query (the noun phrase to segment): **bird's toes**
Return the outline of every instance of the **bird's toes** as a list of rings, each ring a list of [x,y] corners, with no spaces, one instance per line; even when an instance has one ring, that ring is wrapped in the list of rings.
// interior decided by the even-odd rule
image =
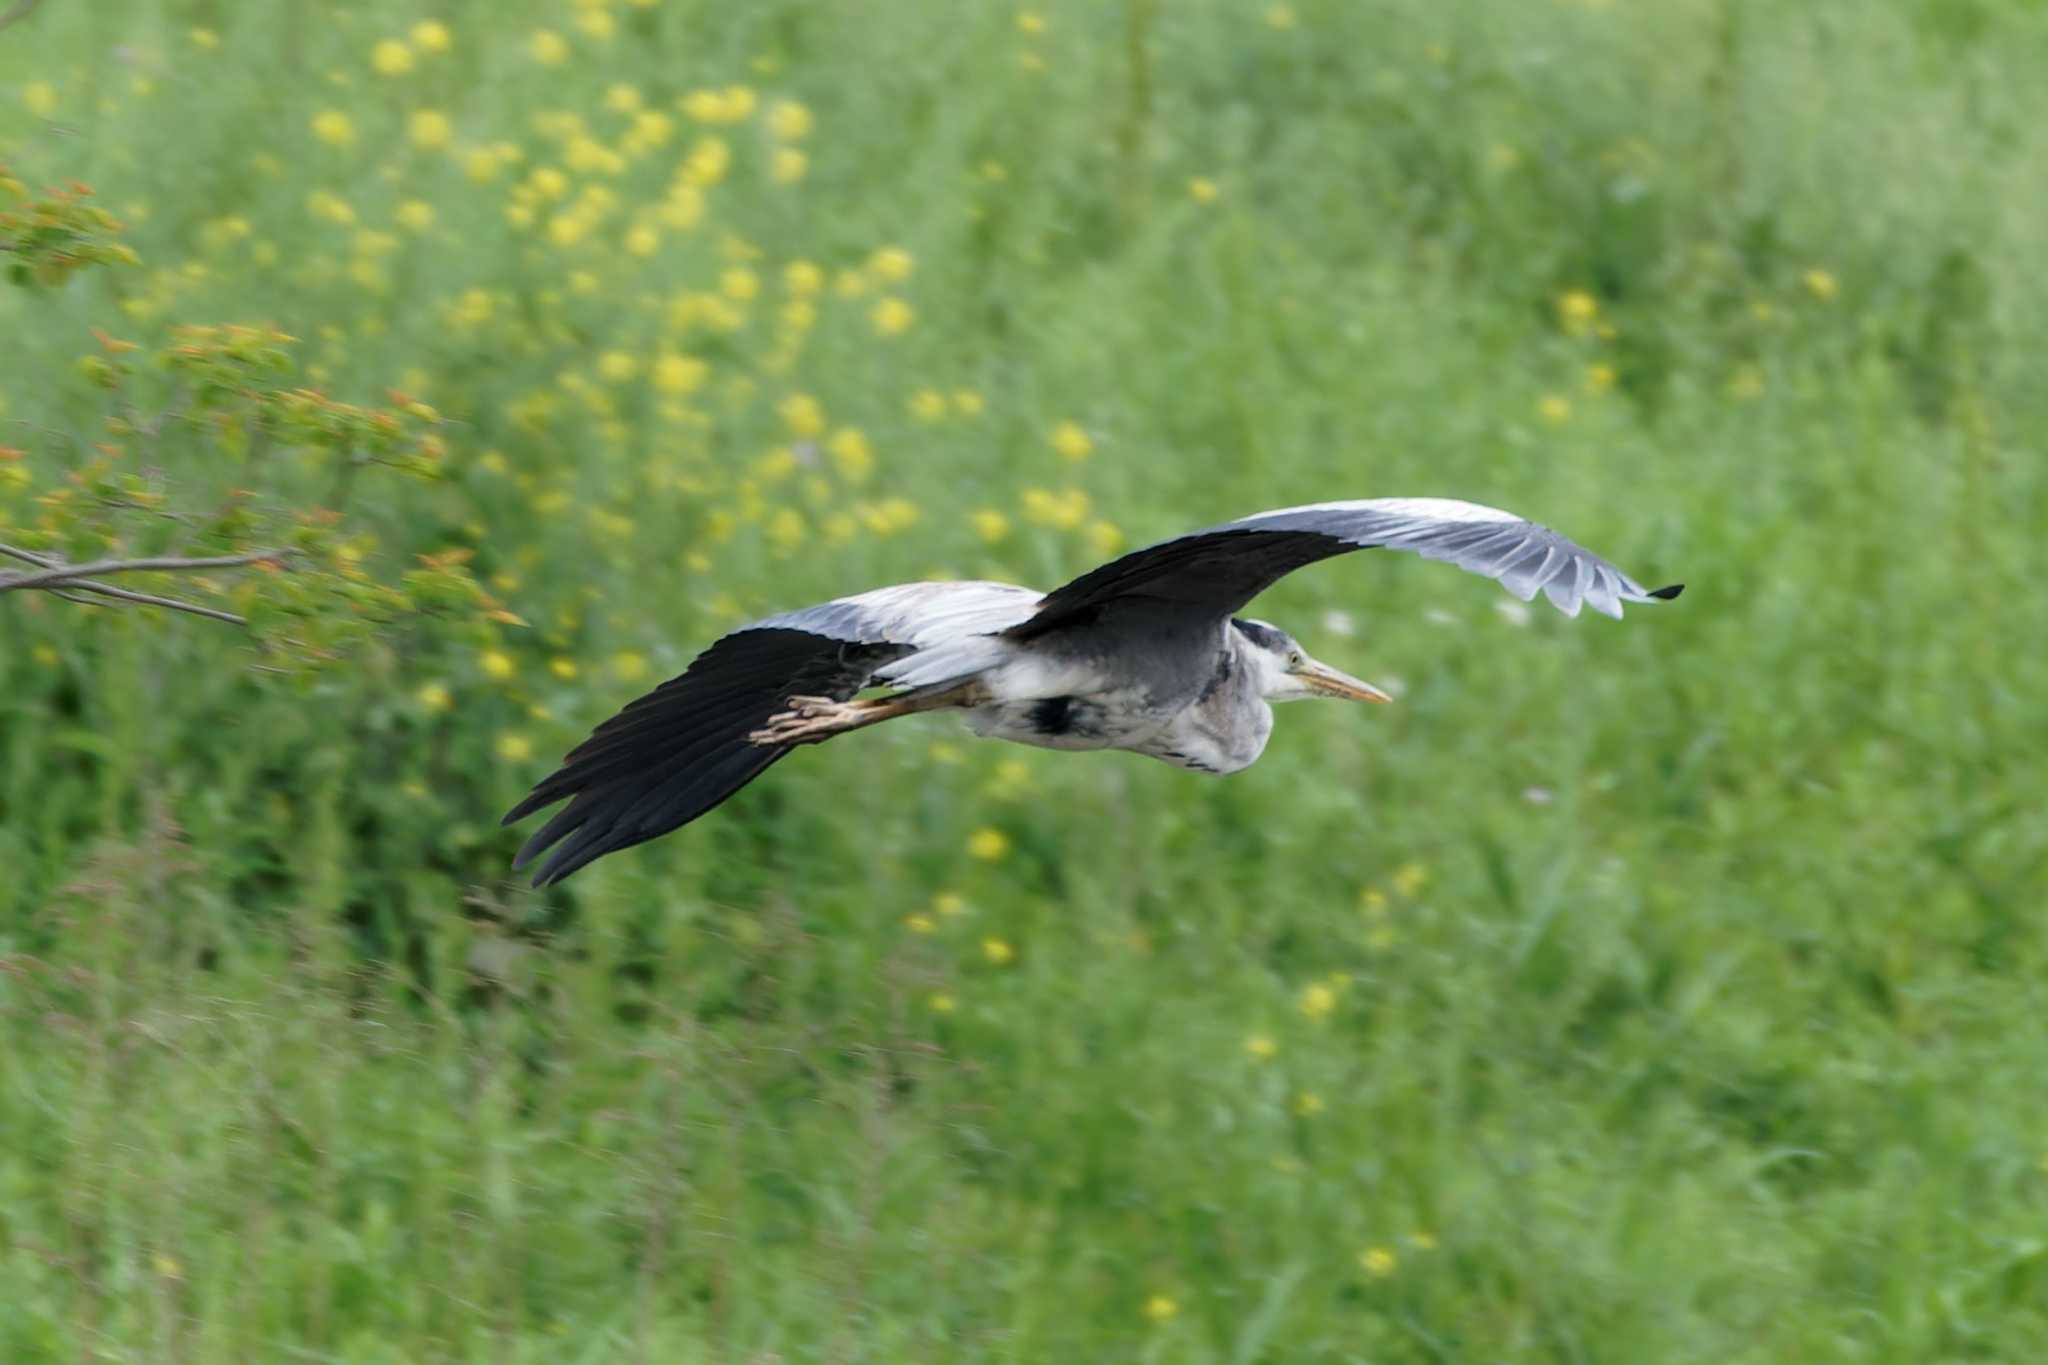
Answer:
[[[772,716],[760,727],[748,735],[749,742],[762,746],[792,745],[820,739],[836,731],[843,705],[829,698],[813,697],[791,697],[786,700],[787,709]]]

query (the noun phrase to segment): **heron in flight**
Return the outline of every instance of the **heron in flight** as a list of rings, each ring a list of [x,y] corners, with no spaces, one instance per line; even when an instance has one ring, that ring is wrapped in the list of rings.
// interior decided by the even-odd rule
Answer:
[[[1287,631],[1236,614],[1264,589],[1297,568],[1352,550],[1377,547],[1411,551],[1492,578],[1524,602],[1541,592],[1570,617],[1584,604],[1619,619],[1623,603],[1676,598],[1683,584],[1648,591],[1619,569],[1553,531],[1493,507],[1437,498],[1388,498],[1321,503],[1260,513],[1130,552],[1048,593],[996,582],[926,582],[886,587],[758,621],[719,639],[676,676],[609,718],[504,818],[507,825],[566,798],[569,802],[523,845],[516,867],[550,850],[534,885],[556,882],[595,859],[677,829],[729,798],[793,749],[908,714],[957,709],[977,735],[1061,750],[1125,749],[1205,774],[1235,773],[1258,759],[1272,730],[1270,703],[1320,697],[1385,703],[1387,693],[1310,657]]]

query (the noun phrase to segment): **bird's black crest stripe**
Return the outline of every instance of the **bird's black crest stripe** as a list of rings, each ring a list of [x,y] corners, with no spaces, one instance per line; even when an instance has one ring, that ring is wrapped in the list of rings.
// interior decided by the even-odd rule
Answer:
[[[1285,642],[1283,635],[1276,629],[1259,622],[1240,618],[1232,618],[1232,624],[1237,631],[1261,648],[1272,650],[1283,646]]]
[[[1648,591],[1647,596],[1663,600],[1670,600],[1678,598],[1681,594],[1685,585],[1680,583]]]

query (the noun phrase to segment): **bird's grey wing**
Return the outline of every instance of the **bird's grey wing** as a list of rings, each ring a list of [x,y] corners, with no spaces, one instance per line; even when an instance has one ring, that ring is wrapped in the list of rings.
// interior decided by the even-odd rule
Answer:
[[[1093,619],[1112,603],[1208,616],[1232,615],[1281,577],[1305,565],[1353,550],[1378,547],[1411,551],[1495,579],[1525,602],[1541,591],[1564,613],[1575,616],[1583,603],[1618,619],[1622,603],[1676,598],[1683,585],[1648,590],[1607,561],[1553,531],[1505,511],[1450,499],[1386,498],[1313,504],[1261,513],[1137,550],[1081,576],[1045,597],[1034,614],[1007,633],[1020,640]]]
[[[1007,605],[1008,614],[994,617],[1005,625],[1027,611],[1037,595],[996,584],[906,584],[758,621],[718,640],[683,672],[631,703],[600,726],[504,818],[508,825],[566,798],[570,801],[524,844],[514,864],[521,867],[553,848],[534,878],[536,886],[558,881],[596,858],[672,831],[723,802],[789,752],[791,746],[757,746],[747,738],[798,694],[850,699],[886,667]]]

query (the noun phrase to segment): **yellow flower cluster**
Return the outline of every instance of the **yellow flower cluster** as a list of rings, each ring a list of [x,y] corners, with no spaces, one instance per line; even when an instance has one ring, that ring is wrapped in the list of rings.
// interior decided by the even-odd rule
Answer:
[[[730,588],[760,578],[755,566],[930,529],[955,538],[931,560],[963,575],[1013,577],[1058,537],[1057,557],[1078,565],[1122,551],[1124,532],[1094,510],[1091,479],[1113,425],[1090,409],[1003,412],[1002,370],[964,371],[924,340],[934,316],[921,240],[791,234],[792,199],[819,193],[815,173],[838,145],[831,117],[777,82],[772,60],[723,74],[704,69],[673,92],[626,60],[630,0],[577,0],[521,27],[489,62],[508,99],[466,100],[449,66],[486,45],[463,21],[415,15],[357,31],[283,132],[299,145],[251,154],[248,173],[276,190],[199,223],[195,258],[142,271],[118,305],[136,322],[159,321],[255,274],[322,300],[306,359],[310,387],[341,380],[394,353],[435,375],[436,358],[397,350],[416,320],[462,354],[491,357],[492,380],[452,416],[496,442],[449,465],[455,486],[589,536],[599,555],[672,563],[706,621],[738,622],[782,604]],[[492,753],[545,752],[571,739],[538,713],[561,689],[629,681],[652,667],[621,645],[638,638],[633,612],[559,589],[534,552],[500,556],[487,575],[496,590],[540,599],[535,630],[412,683],[406,694],[421,715],[444,714],[473,686],[497,697],[517,726],[493,733]],[[934,460],[973,457],[1014,432],[1041,455],[1040,487],[995,489],[938,529],[925,491]],[[990,827],[966,838],[965,857],[987,866],[1012,856],[1008,835]],[[47,76],[17,88],[28,112],[49,116],[70,100]],[[995,800],[1028,791],[1030,769],[1013,762],[985,779]],[[989,159],[969,173],[975,195],[1006,193],[1012,169]],[[1018,41],[1050,54],[1053,21],[1025,10]],[[234,45],[236,34],[197,28],[180,39],[195,56]],[[891,357],[870,376],[846,361],[866,350]],[[1188,192],[1208,201],[1216,185],[1204,179]],[[993,414],[985,439],[960,439]]]

